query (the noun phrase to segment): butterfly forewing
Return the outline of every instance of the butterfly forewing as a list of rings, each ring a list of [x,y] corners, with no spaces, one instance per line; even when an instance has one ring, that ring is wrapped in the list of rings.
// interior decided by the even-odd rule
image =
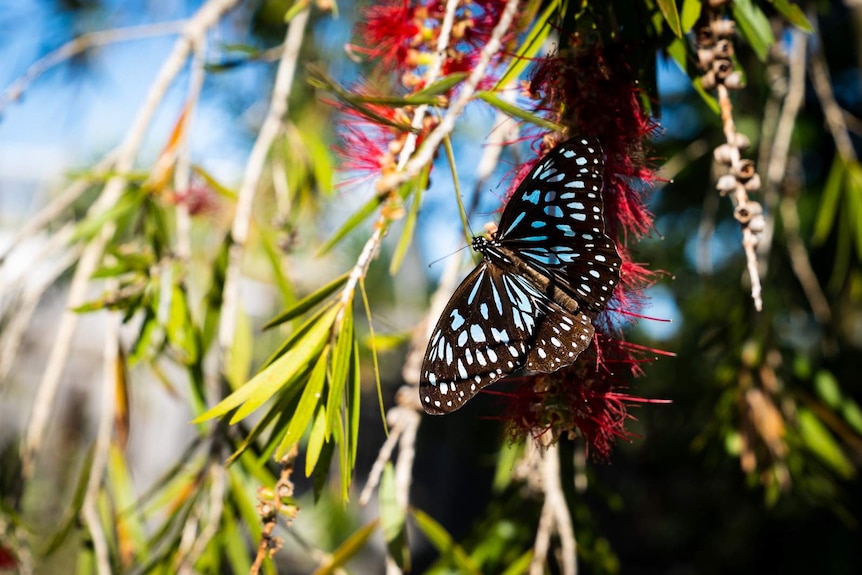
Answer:
[[[482,262],[460,285],[447,305],[432,333],[421,370],[420,397],[426,411],[433,414],[448,413],[459,408],[482,388],[525,365],[537,327],[547,310],[536,304],[536,289],[518,277]]]
[[[602,311],[619,280],[620,259],[613,243],[605,234],[602,198],[601,194],[604,164],[602,151],[598,141],[592,138],[576,138],[561,144],[543,158],[517,188],[502,214],[497,237],[502,247],[515,253],[553,281],[558,286],[593,312]]]

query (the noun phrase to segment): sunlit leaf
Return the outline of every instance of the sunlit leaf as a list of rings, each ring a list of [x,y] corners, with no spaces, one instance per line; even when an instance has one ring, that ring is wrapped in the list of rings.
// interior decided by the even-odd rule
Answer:
[[[531,19],[533,24],[511,59],[508,67],[497,82],[494,91],[507,88],[519,79],[543,47],[549,35],[554,28],[549,22],[550,18],[559,12],[562,4],[560,0],[549,1],[538,18]]]
[[[700,16],[702,8],[702,4],[701,0],[683,0],[681,12],[681,23],[683,35],[690,32]]]
[[[325,345],[333,321],[337,312],[337,307],[332,307],[311,327],[305,337],[283,355],[277,359],[248,382],[207,412],[195,419],[194,424],[221,416],[242,405],[241,409],[231,418],[231,423],[241,420],[265,402],[283,387],[294,382],[294,378],[308,364],[316,358]]]
[[[799,6],[787,0],[768,0],[775,8],[781,14],[793,25],[807,33],[814,33],[813,27]]]
[[[326,425],[327,421],[326,406],[323,404],[319,404],[312,424],[306,451],[305,471],[306,477],[310,477],[316,466],[324,444],[327,439],[326,432]],[[297,417],[299,410],[299,406],[297,409]]]
[[[392,255],[389,271],[391,275],[396,275],[411,244],[415,231],[419,211],[422,201],[423,191],[427,185],[428,167],[422,170],[420,178],[411,182],[414,186],[414,193],[412,194],[411,207],[404,221],[403,229],[397,245]]]
[[[747,41],[762,62],[766,61],[769,49],[775,42],[775,40],[769,20],[759,7],[750,0],[734,0],[731,4],[732,15],[739,27],[742,35]]]
[[[656,0],[660,10],[671,31],[678,37],[682,37],[683,33],[682,26],[680,19],[680,15],[677,8],[675,0]]]
[[[819,370],[814,379],[815,388],[819,397],[825,404],[834,409],[838,408],[842,401],[842,394],[837,380],[831,372],[824,370]]]
[[[377,209],[383,202],[385,198],[379,195],[375,195],[365,204],[351,215],[348,219],[324,244],[318,251],[316,255],[320,257],[326,254],[346,236],[371,215],[375,213]]]
[[[326,424],[326,439],[328,440],[334,427],[338,423],[344,402],[344,392],[349,373],[352,352],[354,347],[354,320],[352,307],[348,305],[344,309],[339,330],[337,335],[333,357],[330,386],[327,403],[328,416]]]
[[[330,350],[328,344],[320,354],[314,368],[309,376],[308,381],[285,434],[274,456],[279,460],[300,439],[310,423],[317,407],[321,402],[325,382]]]
[[[264,329],[269,329],[298,317],[310,310],[334,293],[344,285],[349,277],[350,273],[345,273],[302,299],[292,306],[279,314],[264,325]]]
[[[562,126],[522,109],[518,106],[503,99],[491,92],[485,91],[479,91],[475,93],[475,97],[483,101],[506,114],[512,117],[528,122],[545,129],[553,131],[562,131]]]
[[[314,571],[312,575],[333,575],[338,569],[342,567],[364,547],[370,537],[376,530],[379,524],[379,519],[374,519],[353,533]]]

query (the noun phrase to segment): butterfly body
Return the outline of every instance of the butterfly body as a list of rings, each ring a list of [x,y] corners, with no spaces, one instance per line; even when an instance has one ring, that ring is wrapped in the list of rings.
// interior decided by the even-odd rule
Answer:
[[[420,399],[427,413],[442,414],[456,410],[485,386],[521,369],[549,373],[572,364],[590,343],[594,333],[592,319],[605,307],[619,279],[620,258],[612,241],[605,235],[601,196],[603,157],[597,140],[581,137],[562,143],[546,155],[520,184],[504,209],[496,233],[474,238],[471,245],[484,259],[454,292],[432,333],[420,375]]]

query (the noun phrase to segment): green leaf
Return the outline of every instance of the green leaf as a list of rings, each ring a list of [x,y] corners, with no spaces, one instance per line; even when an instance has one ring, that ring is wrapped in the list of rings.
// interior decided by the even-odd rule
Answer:
[[[229,363],[226,367],[225,375],[234,390],[247,381],[253,358],[254,346],[254,340],[252,323],[248,315],[241,307],[237,311],[235,331],[235,335],[229,357]]]
[[[349,277],[350,273],[345,273],[327,284],[311,294],[305,297],[295,304],[272,319],[264,325],[263,329],[266,330],[291,320],[305,313],[317,305],[344,285],[347,281]]]
[[[716,115],[720,114],[720,108],[718,102],[715,97],[714,97],[705,90],[701,82],[700,76],[691,81],[695,90],[701,97],[708,106]]]
[[[411,207],[406,217],[401,235],[392,256],[389,271],[391,275],[396,275],[411,244],[413,238],[419,211],[422,201],[422,195],[424,190],[427,186],[430,164],[424,167],[418,180],[416,179],[412,180],[406,184],[414,187],[414,191],[412,199]]]
[[[801,407],[798,414],[799,431],[805,444],[820,460],[831,468],[842,477],[849,478],[854,475],[854,468],[843,452],[840,447],[826,427],[810,410]]]
[[[845,212],[848,219],[849,228],[855,232],[855,247],[858,260],[862,258],[862,225],[859,224],[862,222],[862,164],[854,160],[847,165],[846,193],[847,201],[847,208]]]
[[[815,33],[813,27],[799,6],[790,2],[789,0],[767,0],[772,3],[776,10],[792,24],[803,31],[811,34]]]
[[[330,350],[328,344],[319,357],[316,364],[309,377],[305,388],[285,434],[274,456],[279,460],[301,438],[312,419],[317,408],[321,403],[322,396],[325,382]]]
[[[853,399],[845,399],[841,406],[841,413],[847,423],[854,429],[856,433],[862,435],[862,410],[858,404]]]
[[[406,511],[397,501],[394,471],[391,463],[387,461],[381,478],[379,492],[380,519],[384,536],[390,555],[398,566],[404,571],[410,571],[410,562],[409,549],[405,527]]]
[[[690,32],[700,16],[702,9],[702,4],[701,0],[683,0],[681,15],[681,23],[683,35]]]
[[[739,26],[741,32],[761,61],[765,62],[768,54],[769,48],[776,42],[768,19],[761,9],[750,0],[735,0],[730,4],[733,16]]]
[[[468,77],[469,74],[465,72],[455,72],[438,79],[434,82],[414,94],[413,97],[418,97],[425,98],[447,93],[453,87]]]
[[[825,404],[834,409],[838,408],[842,401],[842,394],[837,380],[832,373],[826,370],[821,370],[816,373],[814,383],[817,394]]]
[[[328,417],[326,423],[326,440],[330,438],[333,428],[339,424],[340,415],[344,402],[344,392],[347,382],[351,361],[351,356],[354,346],[354,319],[352,306],[348,305],[344,309],[338,334],[335,344],[330,382],[330,388],[327,400]]]
[[[812,241],[813,245],[822,245],[828,237],[832,231],[836,217],[846,172],[846,165],[839,155],[836,154],[822,192],[818,211],[814,226]]]
[[[682,37],[683,33],[680,17],[675,0],[656,0],[664,18],[670,28],[677,37]]]
[[[529,549],[509,565],[500,575],[522,575],[528,572],[531,563],[533,558],[533,550]]]
[[[375,195],[363,206],[353,214],[317,252],[318,257],[325,255],[347,235],[372,214],[376,212],[378,207],[382,204],[385,198],[383,196]]]
[[[524,443],[520,442],[516,444],[511,442],[504,442],[501,446],[497,458],[497,464],[492,486],[494,493],[500,493],[512,483],[513,471],[517,462],[524,450]]]
[[[222,184],[213,176],[209,172],[199,165],[192,166],[193,172],[203,179],[216,193],[226,199],[233,201],[237,201],[237,193]]]
[[[441,525],[428,515],[418,509],[413,508],[411,512],[417,526],[439,552],[442,558],[457,568],[459,573],[481,575],[481,571],[463,549]]]
[[[353,533],[314,571],[312,575],[332,575],[342,567],[364,547],[370,537],[376,530],[379,524],[379,519],[376,518]]]
[[[285,14],[284,18],[284,22],[289,23],[297,15],[309,6],[311,0],[298,0],[289,8]]]
[[[290,281],[284,271],[283,264],[283,251],[277,246],[276,232],[271,228],[264,226],[258,226],[259,237],[263,248],[269,262],[271,271],[274,277],[274,281],[279,290],[282,299],[286,305],[290,305],[294,303],[296,298]]]
[[[126,215],[130,214],[138,208],[146,197],[146,193],[138,189],[129,189],[122,195],[114,205],[102,212],[90,215],[77,224],[68,242],[70,245],[82,240],[88,240],[94,237],[110,222],[115,222]]]
[[[242,408],[230,419],[232,424],[242,419],[255,410],[281,389],[295,383],[297,375],[303,373],[303,368],[314,360],[323,348],[326,342],[338,308],[333,306],[316,321],[305,336],[283,355],[270,364],[247,383],[204,414],[196,418],[192,423],[197,423],[221,416],[242,405]]]
[[[475,97],[485,102],[510,116],[533,124],[548,130],[559,131],[563,130],[562,126],[528,112],[513,104],[488,91],[480,91],[475,93]]]
[[[509,66],[497,82],[494,91],[507,88],[521,77],[525,70],[530,65],[544,45],[553,27],[549,23],[550,18],[560,10],[562,4],[560,0],[551,0],[539,17],[531,20],[535,23],[527,34],[516,53],[510,60]]]
[[[361,378],[360,363],[358,343],[354,340],[354,344],[352,356],[353,359],[350,372],[350,386],[348,389],[348,404],[347,415],[348,419],[346,423],[347,433],[346,440],[349,448],[348,467],[352,470],[355,466],[357,450],[359,439],[360,408],[361,386]]]
[[[327,419],[326,406],[323,404],[319,404],[311,429],[306,450],[305,472],[306,477],[310,477],[316,466],[324,444],[326,440],[326,425]],[[299,410],[298,406],[297,415]]]
[[[173,347],[182,353],[184,363],[191,365],[197,361],[199,354],[197,337],[192,322],[184,288],[178,282],[172,286],[169,316],[165,328],[167,337]]]

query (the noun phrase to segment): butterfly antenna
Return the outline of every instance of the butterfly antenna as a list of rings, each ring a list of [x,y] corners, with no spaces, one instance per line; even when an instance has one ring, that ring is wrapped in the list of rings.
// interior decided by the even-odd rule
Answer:
[[[428,264],[428,268],[431,268],[435,264],[452,256],[453,255],[458,253],[465,249],[467,246],[465,245],[460,248],[433,261]]]

